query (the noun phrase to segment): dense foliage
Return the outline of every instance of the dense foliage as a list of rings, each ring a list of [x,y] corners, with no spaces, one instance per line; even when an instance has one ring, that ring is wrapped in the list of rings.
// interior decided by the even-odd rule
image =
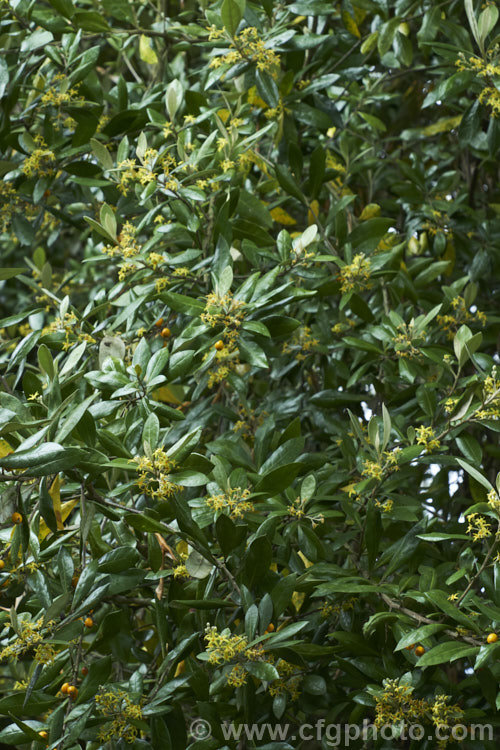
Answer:
[[[500,373],[496,372],[500,290],[499,153],[500,65],[498,11],[494,4],[457,0],[248,1],[4,0],[0,5],[0,245],[1,251],[0,456],[0,739],[6,746],[44,748],[274,749],[328,747],[328,739],[224,739],[223,723],[289,723],[291,737],[302,722],[376,724],[349,747],[444,748],[431,729],[498,723],[500,626],[499,471]],[[423,740],[408,739],[404,727],[417,721],[427,729]],[[464,738],[462,748],[494,748],[494,739]],[[370,738],[384,724],[392,727],[393,739]]]

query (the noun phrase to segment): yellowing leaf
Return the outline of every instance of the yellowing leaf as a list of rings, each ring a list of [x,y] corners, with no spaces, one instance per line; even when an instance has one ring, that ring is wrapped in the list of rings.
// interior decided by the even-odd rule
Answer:
[[[312,566],[313,564],[302,552],[301,550],[300,552],[299,550],[298,555],[304,564],[306,568],[308,568]]]
[[[316,223],[319,212],[319,203],[316,199],[311,202],[309,211],[308,212],[308,224],[309,226]]]
[[[148,64],[154,64],[158,63],[158,57],[155,50],[153,49],[151,39],[144,34],[140,36],[139,47],[139,53],[142,60]]]
[[[175,547],[176,551],[179,555],[187,555],[189,551],[189,548],[187,542],[183,541],[181,541],[177,543],[176,548]]]
[[[246,160],[253,163],[267,176],[269,176],[269,172],[268,167],[266,163],[263,158],[252,150],[247,150],[244,155]]]
[[[177,666],[174,674],[174,678],[176,678],[180,676],[185,670],[185,662],[183,659]]]
[[[64,529],[64,523],[70,514],[77,504],[79,500],[75,499],[68,501],[64,502],[60,507],[60,515],[58,516],[54,508],[56,516],[57,523],[59,528]],[[50,530],[42,518],[39,524],[39,532],[38,536],[40,541],[43,541],[50,532]],[[61,520],[61,526],[59,526],[59,517]]]
[[[152,396],[153,400],[158,401],[179,405],[183,402],[173,393],[172,387],[163,386],[153,391]]]
[[[427,126],[418,131],[423,135],[430,136],[445,132],[448,132],[456,128],[460,125],[463,115],[457,115],[457,116],[439,119],[438,121]]]
[[[263,109],[267,109],[268,107],[267,103],[258,95],[256,86],[252,86],[248,91],[247,100],[250,105],[256,106]]]
[[[57,529],[61,531],[64,527],[62,516],[62,510],[60,496],[60,487],[61,485],[59,475],[57,475],[54,480],[49,490],[49,494],[52,500],[54,513],[56,518],[57,525]]]
[[[273,220],[285,226],[291,226],[297,224],[296,220],[280,207],[275,207],[274,209],[270,210],[270,214]]]
[[[441,259],[444,260],[449,261],[448,267],[445,269],[444,274],[449,277],[452,274],[455,263],[456,254],[455,253],[455,249],[453,241],[449,239],[447,242],[445,251]]]
[[[10,445],[6,440],[2,439],[0,439],[0,458],[2,458],[7,455],[14,452]]]
[[[299,612],[305,599],[305,594],[304,592],[300,592],[294,591],[292,595],[292,602],[297,612]]]
[[[344,23],[346,30],[354,36],[359,39],[361,38],[361,34],[355,20],[347,11],[342,11],[342,19]]]
[[[221,109],[217,111],[217,114],[225,125],[230,116],[230,111],[227,109]]]
[[[353,4],[354,17],[356,22],[358,25],[362,23],[365,18],[367,14],[367,11],[363,8],[361,8]]]
[[[379,216],[381,212],[381,208],[378,204],[374,203],[370,203],[365,206],[360,216],[360,220],[365,220],[373,218]]]

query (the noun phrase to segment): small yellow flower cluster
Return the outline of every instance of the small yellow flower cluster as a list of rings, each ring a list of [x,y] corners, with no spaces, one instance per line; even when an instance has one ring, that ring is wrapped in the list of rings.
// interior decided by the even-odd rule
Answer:
[[[473,541],[479,541],[488,537],[492,534],[490,525],[483,516],[481,516],[477,513],[472,513],[467,516],[468,523],[467,532],[468,533],[472,534]]]
[[[30,681],[27,677],[27,679],[18,681],[15,682],[13,688],[14,691],[21,690],[27,690],[28,687],[30,683]]]
[[[239,432],[242,436],[242,437],[250,440],[254,440],[254,434],[257,428],[262,425],[265,419],[268,415],[268,412],[263,411],[256,415],[252,409],[240,403],[238,410],[239,418],[232,427],[233,432]]]
[[[236,366],[240,364],[237,347],[233,340],[223,344],[223,347],[215,351],[215,365],[209,370],[208,387],[211,388],[217,384],[226,380],[230,372],[234,370]],[[204,362],[210,355],[208,351],[203,358]],[[238,333],[234,331],[229,333]]]
[[[184,563],[181,563],[173,568],[173,575],[175,579],[185,579],[190,577],[190,575]]]
[[[313,337],[311,328],[308,326],[302,326],[294,331],[290,342],[285,342],[282,346],[282,352],[283,354],[295,352],[295,358],[298,362],[305,360],[308,355],[316,353],[319,345],[319,339]]]
[[[280,658],[275,666],[281,678],[273,682],[269,687],[269,694],[274,697],[288,693],[291,701],[297,700],[300,696],[299,686],[302,680],[302,676],[296,673],[297,668],[292,664]]]
[[[232,687],[237,688],[242,686],[246,684],[248,676],[248,674],[244,668],[241,664],[238,664],[233,667],[231,671],[227,677],[227,684]]]
[[[43,640],[43,636],[42,631],[50,631],[56,624],[53,620],[44,624],[44,618],[42,617],[34,622],[25,619],[21,624],[21,632],[10,645],[4,647],[0,653],[0,661],[4,659],[11,658],[15,660],[26,652],[40,644]],[[51,647],[49,646],[48,654],[51,652]]]
[[[224,55],[219,56],[212,59],[209,65],[212,68],[218,68],[224,64],[232,65],[244,62],[252,62],[256,64],[258,70],[270,72],[272,76],[276,76],[280,65],[280,56],[272,49],[267,47],[264,41],[259,36],[258,30],[254,27],[246,27],[240,33],[235,36],[230,45],[230,51]],[[213,40],[228,36],[225,29],[221,30],[211,27],[210,32],[209,39]]]
[[[365,253],[359,253],[354,256],[352,263],[344,265],[340,270],[338,277],[341,283],[341,291],[344,293],[355,290],[357,291],[369,288],[369,281],[371,274],[371,267],[370,260],[366,258]]]
[[[75,328],[79,323],[79,322],[74,312],[65,313],[63,321],[60,317],[57,317],[47,326],[42,329],[42,335],[64,331],[66,335],[65,340],[62,346],[63,350],[66,351],[76,342],[70,342],[70,335],[75,333]]]
[[[208,387],[210,387],[225,380],[229,374],[239,363],[236,341],[239,335],[239,330],[245,315],[243,302],[234,298],[231,292],[227,292],[223,297],[213,293],[208,294],[204,312],[200,314],[201,319],[212,328],[223,324],[224,328],[221,334],[222,348],[217,347],[215,355],[215,366],[209,373]],[[211,357],[211,351],[204,354],[204,361]]]
[[[393,471],[398,471],[399,467],[397,466],[398,458],[401,448],[397,447],[391,451],[384,451],[383,456],[384,460],[383,463],[377,461],[365,460],[361,474],[364,477],[377,479],[375,480],[381,481],[385,475]]]
[[[117,256],[121,256],[127,259],[131,258],[139,254],[140,250],[140,247],[136,239],[137,229],[131,222],[128,221],[123,225],[121,233],[117,236],[117,244],[113,246],[108,245],[103,247],[102,252],[111,257]]]
[[[500,114],[500,92],[497,88],[492,86],[488,86],[483,89],[479,96],[479,100],[481,104],[485,104],[491,108],[493,118],[494,117],[498,117]]]
[[[330,329],[333,334],[337,336],[341,336],[345,333],[349,332],[350,329],[355,327],[356,325],[355,321],[349,318],[348,318],[343,321],[337,323]]]
[[[123,281],[138,268],[136,265],[132,263],[127,262],[120,265],[118,272],[118,277],[119,281]]]
[[[365,477],[374,478],[380,481],[383,477],[383,468],[380,463],[369,460],[365,460],[361,474]]]
[[[479,78],[486,79],[490,85],[484,86],[479,96],[479,101],[490,107],[492,117],[497,117],[500,113],[500,93],[496,87],[492,84],[492,80],[500,75],[500,66],[499,61],[493,59],[493,55],[498,53],[498,44],[496,49],[487,51],[486,59],[472,56],[467,57],[461,52],[455,63],[459,71],[472,71]]]
[[[407,685],[399,685],[397,680],[386,680],[384,683],[384,689],[381,696],[375,696],[375,726],[379,727],[392,724],[403,720],[408,722],[421,721],[425,716],[428,706],[426,701],[413,698],[412,695],[413,688]]]
[[[305,501],[302,501],[300,497],[297,497],[288,508],[288,511],[291,516],[297,518],[298,520],[305,519],[311,522],[312,528],[316,528],[319,524],[324,523],[325,520],[323,515],[319,514],[315,516],[307,515],[305,511]]]
[[[374,503],[375,507],[379,508],[380,509],[382,513],[388,513],[392,511],[394,504],[393,500],[391,499],[387,499],[383,502],[377,499],[375,499]]]
[[[441,733],[444,728],[449,728],[463,717],[463,712],[458,705],[448,705],[449,696],[443,695],[437,695],[432,703],[424,699],[417,699],[412,696],[413,687],[406,685],[400,685],[397,680],[385,680],[382,695],[375,696],[376,705],[375,709],[376,717],[374,722],[376,727],[380,727],[404,722],[409,724],[427,721],[440,728]],[[451,732],[446,733],[451,736]]]
[[[500,408],[497,406],[492,406],[486,409],[480,409],[475,412],[474,418],[480,420],[500,420]]]
[[[291,112],[290,108],[285,108],[281,99],[280,100],[277,106],[273,108],[268,108],[264,113],[264,117],[269,120],[282,118],[285,113],[290,114]]]
[[[492,369],[491,375],[487,376],[483,384],[483,407],[475,412],[474,417],[477,419],[485,419],[496,420],[500,419],[500,380],[497,379],[497,369],[495,365]]]
[[[450,397],[445,401],[444,408],[444,409],[447,414],[451,414],[454,410],[458,401],[458,397]]]
[[[454,63],[460,71],[468,70],[473,72],[480,77],[486,78],[500,75],[500,65],[491,61],[491,53],[487,54],[491,62],[487,62],[482,58],[471,56],[467,60],[463,53],[460,53],[458,60]]]
[[[23,172],[27,177],[42,176],[48,176],[54,174],[56,158],[53,151],[46,147],[44,148],[35,148],[32,152],[24,161],[22,167]]]
[[[190,273],[190,269],[187,267],[179,267],[172,270],[172,276],[179,278],[186,278]]]
[[[0,233],[8,232],[12,219],[15,214],[21,213],[25,215],[29,213],[30,206],[22,199],[17,191],[14,187],[12,182],[6,181],[0,181]]]
[[[159,253],[153,252],[148,254],[146,261],[147,265],[156,270],[159,266],[165,262],[164,256]]]
[[[416,432],[417,444],[425,446],[425,452],[430,453],[440,447],[440,442],[435,436],[435,432],[431,426],[425,426],[421,425],[420,427],[416,428]]]
[[[290,505],[288,510],[290,515],[295,517],[299,520],[305,516],[305,511],[303,508],[300,497],[298,497],[293,501],[292,505]]]
[[[438,315],[436,319],[438,324],[447,335],[447,339],[453,339],[456,332],[461,325],[466,324],[475,323],[484,326],[487,319],[485,314],[478,310],[472,312],[467,308],[464,297],[458,296],[452,300],[451,304],[454,310],[454,314]]]
[[[122,739],[130,744],[134,743],[138,735],[138,730],[136,726],[130,722],[141,720],[143,716],[141,705],[133,703],[126,692],[119,689],[115,689],[111,690],[107,688],[101,687],[95,698],[95,704],[98,711],[106,717],[113,717],[113,720],[105,724],[99,731],[99,740],[102,742],[110,742],[114,739]]]
[[[245,305],[243,301],[235,299],[231,292],[227,292],[224,296],[220,296],[215,293],[211,293],[207,295],[206,300],[205,310],[200,316],[202,320],[212,327],[223,325],[225,329],[223,335],[230,340],[235,340],[238,336],[238,330],[245,316],[244,307]]]
[[[274,656],[265,653],[263,645],[259,644],[249,648],[246,636],[231,635],[228,628],[221,632],[214,626],[207,625],[205,632],[205,639],[207,643],[206,650],[208,654],[208,663],[214,666],[218,666],[231,661],[237,662],[226,676],[227,684],[233,687],[240,687],[247,682],[247,673],[244,667],[244,661],[263,661],[270,664],[275,664]],[[293,665],[280,658],[275,665],[279,675],[279,679],[275,679],[269,686],[269,691],[272,696],[288,693],[291,700],[296,700],[300,694],[298,687],[302,677],[296,673],[298,669]]]
[[[120,171],[120,178],[117,186],[119,191],[125,196],[130,188],[130,183],[138,182],[140,185],[145,186],[152,182],[156,181],[157,176],[154,170],[158,159],[158,150],[150,148],[145,151],[141,160],[142,164],[137,164],[137,160],[128,158],[123,161],[118,163],[118,168]],[[164,166],[165,160],[161,160],[161,166]]]
[[[205,639],[207,643],[206,650],[209,656],[208,663],[212,665],[217,665],[233,660],[242,654],[248,648],[248,643],[245,636],[231,635],[229,629],[224,629],[220,634],[216,626],[207,625],[205,632]]]
[[[424,344],[426,339],[426,332],[424,331],[417,333],[413,330],[413,323],[400,325],[397,329],[399,332],[392,340],[397,357],[412,359],[422,356],[420,350],[417,348],[418,344]]]
[[[451,698],[451,696],[441,694],[436,696],[433,704],[431,704],[430,709],[432,720],[435,727],[449,727],[463,718],[463,711],[457,704],[449,705],[447,703]]]
[[[352,610],[358,600],[358,597],[351,597],[340,604],[334,604],[330,602],[324,602],[321,610],[320,614],[323,619],[326,619],[330,617],[334,614],[340,614],[340,612]]]
[[[152,459],[145,456],[137,456],[130,460],[138,463],[137,470],[141,473],[137,481],[137,485],[144,493],[157,500],[163,500],[171,496],[178,491],[183,491],[181,487],[170,480],[170,473],[176,469],[176,462],[169,458],[162,448],[158,448],[153,452]]]
[[[52,86],[41,96],[41,105],[48,106],[61,107],[61,105],[67,104],[76,105],[84,103],[84,97],[79,95],[77,88],[67,88],[67,79],[63,76],[55,76],[53,80],[65,79],[65,82],[60,87]]]
[[[170,281],[168,277],[162,277],[158,279],[157,279],[155,283],[155,289],[158,294],[159,294],[169,285]]]
[[[487,499],[488,503],[493,510],[500,514],[500,497],[495,489],[491,489],[487,495]]]
[[[52,664],[56,657],[57,653],[54,647],[51,643],[46,642],[42,643],[35,648],[34,657],[34,661],[39,664]]]
[[[221,512],[228,511],[231,518],[235,519],[244,517],[244,513],[254,511],[254,504],[247,499],[250,497],[250,491],[247,489],[242,490],[239,486],[235,488],[229,488],[227,492],[205,498],[206,505],[214,512]]]

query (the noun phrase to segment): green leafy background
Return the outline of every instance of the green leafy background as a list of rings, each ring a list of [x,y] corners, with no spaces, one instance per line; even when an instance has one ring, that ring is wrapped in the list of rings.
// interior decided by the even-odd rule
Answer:
[[[271,2],[169,0],[159,4],[120,0],[10,0],[0,5],[0,303],[0,487],[0,688],[0,740],[7,746],[69,748],[237,748],[237,741],[224,739],[221,723],[289,722],[292,734],[301,722],[390,724],[394,739],[351,740],[350,747],[445,747],[428,737],[436,725],[498,724],[499,532],[498,435],[500,414],[498,363],[500,72],[498,10],[493,3],[367,0]],[[275,750],[328,745],[264,739],[245,745]],[[418,721],[428,728],[421,743],[403,738],[403,725]],[[193,737],[189,724],[200,716],[210,726],[209,737]],[[464,741],[466,748],[495,748],[494,737]]]

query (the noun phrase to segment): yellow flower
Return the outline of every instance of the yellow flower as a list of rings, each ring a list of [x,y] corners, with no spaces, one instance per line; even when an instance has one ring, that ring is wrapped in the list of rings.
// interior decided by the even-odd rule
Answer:
[[[339,275],[339,279],[341,283],[341,291],[344,293],[355,290],[360,290],[368,288],[368,282],[370,278],[371,272],[370,260],[365,257],[364,253],[360,253],[355,255],[352,262],[343,266],[340,270]]]
[[[425,452],[430,453],[434,450],[440,447],[440,441],[435,437],[435,433],[432,427],[428,426],[427,427],[422,425],[416,429],[417,444],[425,446]]]

